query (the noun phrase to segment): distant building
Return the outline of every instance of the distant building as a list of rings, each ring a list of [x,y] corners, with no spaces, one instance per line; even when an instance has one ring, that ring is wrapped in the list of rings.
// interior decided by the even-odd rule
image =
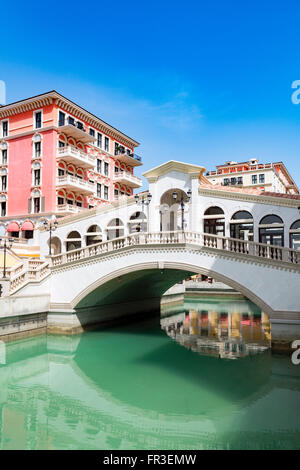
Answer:
[[[34,231],[44,220],[48,220],[53,216],[63,216],[80,212],[115,200],[122,196],[131,196],[135,188],[141,187],[143,181],[134,175],[134,167],[142,165],[141,158],[133,153],[139,143],[55,91],[52,91],[0,107],[0,235],[8,235],[18,238],[33,239]]]
[[[206,176],[212,184],[220,184],[226,186],[242,186],[248,188],[256,188],[267,191],[288,194],[298,194],[299,192],[298,188],[285,166],[283,162],[261,164],[258,160],[253,158],[246,162],[239,162],[229,161],[222,165],[216,166],[216,170],[207,172]]]

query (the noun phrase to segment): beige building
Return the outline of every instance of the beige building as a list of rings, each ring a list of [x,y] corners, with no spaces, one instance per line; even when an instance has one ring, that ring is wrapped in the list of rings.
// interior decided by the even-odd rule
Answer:
[[[229,161],[222,165],[218,165],[214,171],[210,171],[206,173],[206,176],[212,184],[220,184],[226,186],[241,186],[249,188],[258,188],[262,190],[287,194],[299,194],[298,188],[285,166],[283,162],[267,163],[265,164],[259,163],[258,159],[253,158],[246,162],[239,163],[234,161]]]

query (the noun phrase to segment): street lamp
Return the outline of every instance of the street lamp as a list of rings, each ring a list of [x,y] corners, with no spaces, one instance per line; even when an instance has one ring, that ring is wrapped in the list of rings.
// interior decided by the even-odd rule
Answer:
[[[173,199],[174,201],[179,203],[181,208],[181,228],[183,232],[184,230],[184,197],[182,192],[180,201],[178,201],[178,194],[175,190],[172,194]],[[188,201],[186,202],[190,202],[192,192],[190,188],[187,192],[187,195]]]
[[[45,230],[50,232],[49,247],[49,253],[50,257],[52,255],[51,248],[52,232],[56,230],[58,226],[58,221],[56,220],[54,220],[54,222],[46,220],[43,221],[45,222],[43,222]]]
[[[4,250],[4,255],[3,272],[3,279],[7,278],[6,277],[6,257],[7,249],[9,249],[12,247],[14,240],[13,238],[6,239],[2,240],[0,237],[0,245]],[[2,242],[3,240],[3,244],[2,246]]]
[[[147,208],[147,233],[148,231],[149,210],[149,206],[151,202],[152,198],[152,197],[151,193],[148,193],[147,196],[143,194],[143,195],[136,194],[135,197],[136,204],[141,204],[142,206],[142,212],[143,216],[142,221],[142,227],[144,224],[144,206],[148,207]]]

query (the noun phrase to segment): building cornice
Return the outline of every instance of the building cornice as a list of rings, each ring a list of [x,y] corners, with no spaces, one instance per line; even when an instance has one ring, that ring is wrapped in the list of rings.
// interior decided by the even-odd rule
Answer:
[[[225,191],[213,189],[203,188],[202,189],[200,184],[198,190],[199,195],[211,196],[218,198],[228,199],[249,202],[253,202],[263,204],[287,207],[294,208],[298,208],[300,205],[300,199],[291,199],[276,197],[260,195],[249,194],[245,193],[236,193],[229,191]]]
[[[44,106],[49,105],[54,103],[61,108],[77,117],[79,119],[81,119],[96,129],[103,132],[129,147],[137,147],[139,143],[120,131],[86,110],[62,95],[55,91],[51,91],[44,94],[33,97],[3,106],[0,109],[0,119],[2,119],[24,112],[41,108]]]

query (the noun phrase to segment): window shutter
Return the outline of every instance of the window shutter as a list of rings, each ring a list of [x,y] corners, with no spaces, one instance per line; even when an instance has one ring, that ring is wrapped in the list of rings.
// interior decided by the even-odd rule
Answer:
[[[30,215],[32,208],[32,198],[29,198],[28,201],[28,212]]]
[[[41,212],[44,212],[45,210],[45,197],[44,195],[41,199]]]

